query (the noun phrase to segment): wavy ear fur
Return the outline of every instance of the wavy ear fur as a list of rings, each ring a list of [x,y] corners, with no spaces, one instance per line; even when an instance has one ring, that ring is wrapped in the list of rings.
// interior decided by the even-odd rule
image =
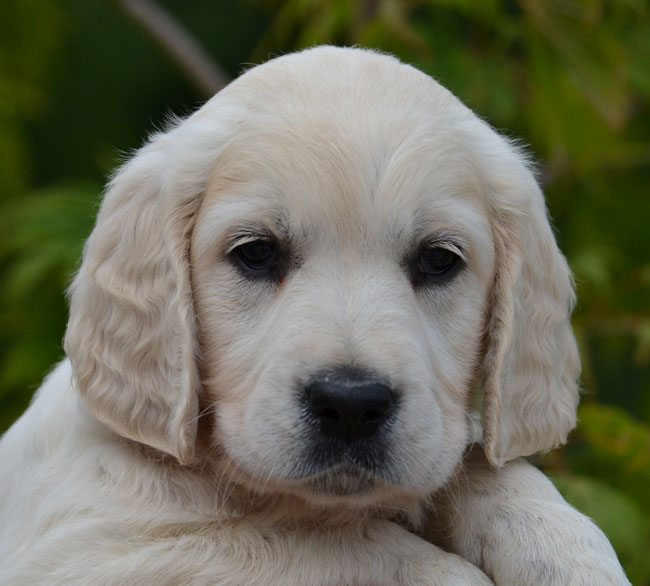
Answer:
[[[578,395],[579,358],[570,322],[574,301],[573,283],[569,268],[555,241],[547,216],[543,195],[532,175],[518,160],[513,170],[499,169],[500,178],[492,177],[492,187],[497,193],[493,202],[493,230],[495,242],[496,268],[488,326],[483,413],[485,450],[491,462],[497,466],[518,457],[549,450],[565,442],[569,431],[575,426]],[[513,149],[507,145],[512,160]]]
[[[174,174],[172,158],[165,148],[166,135],[162,134],[140,150],[118,173],[109,184],[93,231],[85,246],[82,265],[70,289],[70,318],[65,339],[65,347],[73,365],[75,384],[90,412],[118,434],[171,454],[185,464],[193,457],[198,407],[198,378],[196,370],[194,320],[188,260],[189,236],[202,194],[201,181],[180,181]]]

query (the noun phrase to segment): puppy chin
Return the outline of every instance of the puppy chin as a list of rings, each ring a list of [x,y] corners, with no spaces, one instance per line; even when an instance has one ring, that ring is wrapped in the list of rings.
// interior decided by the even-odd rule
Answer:
[[[410,518],[431,495],[436,486],[414,486],[396,473],[381,469],[376,470],[351,462],[333,464],[319,469],[305,470],[304,461],[297,460],[293,469],[290,465],[274,474],[257,474],[243,461],[239,460],[222,449],[212,452],[212,465],[217,470],[228,470],[226,486],[230,487],[227,493],[234,497],[231,488],[236,485],[252,498],[285,499],[297,499],[304,504],[297,507],[296,514],[306,506],[327,511],[340,511],[359,512],[364,509],[404,513]],[[223,484],[224,478],[221,473],[219,484]]]
[[[304,482],[310,492],[317,496],[321,496],[330,497],[338,499],[348,497],[366,497],[377,491],[382,483],[373,475],[361,469],[341,466],[304,479]]]
[[[314,505],[329,508],[357,510],[366,508],[379,509],[392,509],[399,510],[412,508],[414,503],[423,501],[427,495],[408,490],[403,487],[391,483],[360,468],[340,466],[292,482],[286,490]]]
[[[349,465],[334,466],[302,477],[288,476],[267,476],[263,478],[253,474],[231,461],[227,466],[231,471],[225,484],[228,488],[228,498],[243,499],[242,506],[250,507],[256,504],[268,512],[272,510],[282,519],[292,521],[309,519],[327,524],[355,522],[367,517],[393,519],[399,519],[403,525],[416,529],[424,522],[426,509],[432,490],[420,490],[386,480],[363,468]],[[225,470],[221,461],[218,470]],[[232,490],[236,485],[240,490]],[[222,486],[224,478],[220,476]]]

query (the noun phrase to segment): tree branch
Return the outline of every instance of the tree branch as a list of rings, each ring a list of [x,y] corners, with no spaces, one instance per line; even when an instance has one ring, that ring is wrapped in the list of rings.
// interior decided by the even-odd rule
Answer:
[[[185,75],[204,96],[209,98],[229,83],[230,78],[225,72],[203,49],[195,38],[168,12],[154,0],[118,0],[118,4],[124,13],[141,26],[156,42],[180,68]]]

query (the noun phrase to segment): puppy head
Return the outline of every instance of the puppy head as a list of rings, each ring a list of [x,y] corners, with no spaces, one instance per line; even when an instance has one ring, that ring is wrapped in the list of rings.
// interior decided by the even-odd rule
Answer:
[[[119,434],[155,447],[189,463],[193,458],[199,403],[212,415],[212,438],[233,477],[262,491],[295,493],[314,500],[345,499],[366,503],[398,493],[423,496],[443,484],[458,464],[469,440],[467,419],[470,387],[483,379],[485,451],[495,464],[560,444],[574,423],[578,362],[569,323],[572,289],[568,268],[553,239],[540,190],[516,150],[429,77],[388,57],[361,50],[321,48],[280,58],[249,71],[173,130],[154,137],[112,180],[71,292],[71,317],[66,338],[78,388],[91,412]]]

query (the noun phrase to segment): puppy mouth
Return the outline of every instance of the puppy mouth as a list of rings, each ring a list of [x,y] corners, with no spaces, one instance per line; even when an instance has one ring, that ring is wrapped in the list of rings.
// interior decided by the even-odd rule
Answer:
[[[377,478],[366,470],[358,467],[348,466],[339,466],[304,479],[307,486],[312,493],[316,495],[347,496],[360,496],[369,494],[377,488],[378,482]]]
[[[376,493],[383,487],[399,483],[394,481],[388,447],[384,437],[365,438],[351,442],[330,438],[319,437],[304,447],[299,474],[294,478],[314,497],[367,497]]]

